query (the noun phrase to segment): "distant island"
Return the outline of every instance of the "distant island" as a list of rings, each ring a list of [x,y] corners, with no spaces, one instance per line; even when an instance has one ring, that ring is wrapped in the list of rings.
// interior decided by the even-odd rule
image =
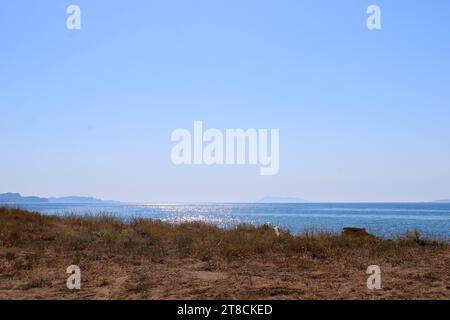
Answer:
[[[444,203],[450,203],[450,199],[444,199],[442,200],[437,200],[433,202]]]
[[[10,202],[17,203],[45,203],[49,201],[47,200],[49,199],[32,196],[24,197],[22,196],[18,193],[3,193],[5,194],[0,194],[0,203],[12,203]]]
[[[23,196],[19,193],[5,193],[0,195],[0,203],[66,203],[75,204],[82,203],[86,204],[105,203],[120,203],[116,201],[104,200],[91,197],[74,196],[60,197],[54,197],[46,198],[34,196]]]
[[[303,203],[307,202],[307,201],[301,198],[280,197],[278,197],[266,196],[258,201],[260,203]]]

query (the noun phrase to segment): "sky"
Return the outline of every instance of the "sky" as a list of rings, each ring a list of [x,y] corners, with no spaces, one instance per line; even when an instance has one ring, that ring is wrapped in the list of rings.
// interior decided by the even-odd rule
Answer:
[[[52,196],[82,195],[132,202],[240,202],[255,201],[265,196],[300,197],[307,200],[340,202],[423,201],[450,198],[450,2],[446,0],[426,1],[349,0],[345,1],[299,0],[108,0],[34,1],[17,0],[2,3],[0,10],[0,192],[19,192],[25,195]],[[233,166],[175,166],[171,160],[171,133],[178,128],[192,129],[195,120],[203,121],[204,127],[222,130],[237,128],[280,129],[280,167],[277,175],[261,176],[257,165]],[[70,30],[66,28],[67,8],[71,3],[81,7],[81,30]],[[382,30],[367,30],[367,6],[373,4],[381,8]]]

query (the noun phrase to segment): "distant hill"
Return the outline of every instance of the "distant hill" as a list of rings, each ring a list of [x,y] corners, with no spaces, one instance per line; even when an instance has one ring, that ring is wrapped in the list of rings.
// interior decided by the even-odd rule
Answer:
[[[73,196],[68,196],[66,197],[54,197],[48,198],[49,203],[69,203],[73,204],[82,203],[86,204],[87,203],[113,203],[117,201],[105,200],[99,199],[91,197]]]
[[[307,202],[306,200],[299,198],[281,197],[277,197],[267,196],[258,201],[260,203],[302,203]]]
[[[444,200],[439,200],[433,202],[444,203],[450,203],[450,199],[442,199]]]
[[[26,197],[21,196],[21,194],[17,193],[5,193],[0,195],[0,203],[64,203],[77,204],[82,203],[86,204],[105,203],[117,203],[119,202],[107,200],[103,200],[91,197],[72,196],[64,197],[56,197],[44,198],[32,196]]]
[[[33,196],[29,197],[23,197],[18,193],[3,193],[5,194],[0,194],[0,203],[44,203],[48,202],[48,199],[44,198],[36,197]]]

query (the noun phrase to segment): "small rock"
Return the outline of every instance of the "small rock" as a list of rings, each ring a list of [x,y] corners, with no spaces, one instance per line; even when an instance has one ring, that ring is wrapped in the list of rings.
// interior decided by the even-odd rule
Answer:
[[[343,228],[342,236],[346,237],[362,239],[375,239],[377,238],[373,235],[367,232],[365,228],[359,228],[349,227],[345,227],[347,228]]]

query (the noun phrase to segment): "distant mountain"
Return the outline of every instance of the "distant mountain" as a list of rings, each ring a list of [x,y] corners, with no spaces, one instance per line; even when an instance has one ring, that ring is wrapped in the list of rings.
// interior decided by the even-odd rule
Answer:
[[[437,200],[433,202],[446,203],[450,203],[450,199],[444,199],[442,200]]]
[[[0,194],[0,203],[44,203],[48,202],[48,199],[44,198],[36,197],[23,197],[18,193],[3,193],[5,194]]]
[[[73,196],[69,196],[65,197],[54,197],[48,198],[48,202],[51,203],[67,203],[76,204],[80,203],[87,204],[94,203],[92,204],[99,203],[114,203],[117,201],[105,200],[99,199],[91,197]]]
[[[260,203],[302,203],[307,202],[306,200],[299,198],[280,197],[277,197],[267,196],[258,201]]]
[[[86,204],[105,203],[119,203],[115,201],[103,200],[91,197],[72,196],[66,197],[56,197],[44,198],[31,196],[29,197],[24,197],[17,193],[5,193],[0,195],[0,203],[65,203],[78,204],[82,203]]]

